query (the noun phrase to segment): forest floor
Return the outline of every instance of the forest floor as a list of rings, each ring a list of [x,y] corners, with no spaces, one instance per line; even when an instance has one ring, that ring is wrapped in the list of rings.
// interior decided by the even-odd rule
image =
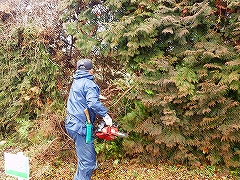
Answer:
[[[217,169],[216,167],[210,166],[195,168],[188,167],[179,165],[175,166],[164,164],[155,165],[151,164],[140,164],[128,159],[125,159],[120,161],[116,160],[107,160],[103,162],[99,163],[97,170],[94,171],[92,178],[92,180],[151,180],[239,180],[240,178],[230,174],[229,170],[225,169]],[[73,178],[76,167],[76,163],[72,157],[70,161],[62,161],[55,159],[54,162],[48,163],[51,161],[40,162],[37,166],[35,162],[34,164],[35,168],[30,166],[31,175],[30,180],[72,180]],[[0,157],[0,180],[12,180],[17,179],[4,174],[4,164],[3,153]],[[30,159],[30,165],[33,164]]]
[[[179,165],[177,166],[173,166],[165,164],[154,165],[150,164],[145,164],[145,165],[137,163],[132,163],[128,160],[125,160],[116,165],[114,162],[108,161],[101,163],[99,169],[94,172],[93,180],[113,180],[117,179],[124,180],[225,180],[223,179],[230,180],[235,180],[240,179],[229,174],[229,171],[225,170],[216,169],[215,167],[211,166],[196,168],[192,168]]]

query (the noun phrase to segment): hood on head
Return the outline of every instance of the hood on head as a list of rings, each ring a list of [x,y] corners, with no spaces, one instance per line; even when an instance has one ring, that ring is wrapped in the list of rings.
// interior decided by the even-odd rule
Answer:
[[[73,78],[75,79],[86,78],[91,80],[95,79],[93,77],[93,75],[89,74],[87,71],[83,70],[77,70],[74,75]]]

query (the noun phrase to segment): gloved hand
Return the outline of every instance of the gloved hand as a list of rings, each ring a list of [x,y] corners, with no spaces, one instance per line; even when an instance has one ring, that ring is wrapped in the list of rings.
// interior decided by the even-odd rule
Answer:
[[[111,117],[107,114],[103,117],[104,122],[105,120],[106,125],[111,126],[112,126],[112,121]]]

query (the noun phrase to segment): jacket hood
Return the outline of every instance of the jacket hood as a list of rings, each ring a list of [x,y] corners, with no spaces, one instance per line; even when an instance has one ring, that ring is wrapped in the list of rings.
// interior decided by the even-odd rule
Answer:
[[[89,74],[88,71],[78,70],[77,70],[74,75],[73,78],[75,79],[86,78],[92,80],[94,80],[93,75]]]

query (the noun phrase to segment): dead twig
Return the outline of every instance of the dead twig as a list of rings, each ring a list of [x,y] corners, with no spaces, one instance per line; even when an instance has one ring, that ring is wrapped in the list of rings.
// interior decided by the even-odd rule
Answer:
[[[47,151],[52,144],[57,140],[62,139],[60,137],[56,137],[55,139],[51,141],[47,147],[43,150],[42,154],[45,156]]]
[[[121,99],[130,91],[136,86],[134,85],[132,85],[129,89],[125,91],[119,99],[115,102],[114,103],[114,104],[109,107],[113,107],[116,106]]]

